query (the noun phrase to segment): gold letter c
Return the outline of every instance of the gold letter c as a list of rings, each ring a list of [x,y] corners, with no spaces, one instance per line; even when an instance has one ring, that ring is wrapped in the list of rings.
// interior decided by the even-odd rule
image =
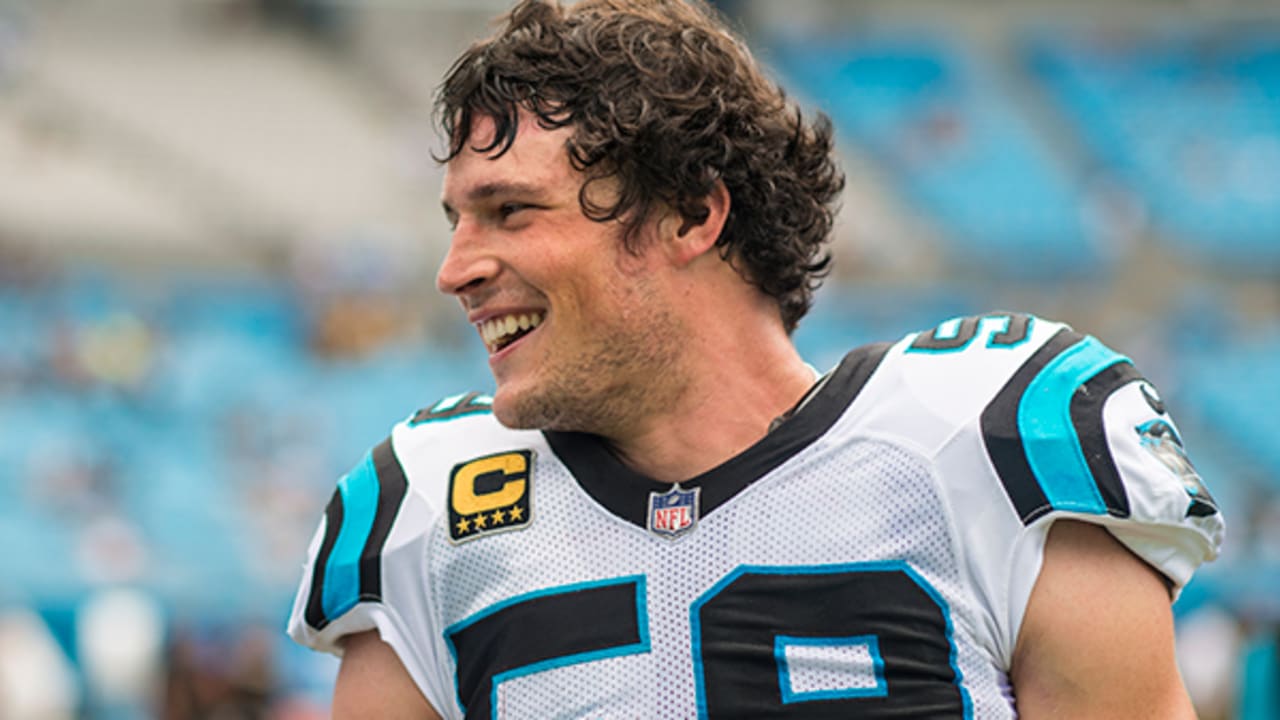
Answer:
[[[528,468],[525,456],[519,453],[508,453],[469,462],[455,470],[451,500],[454,511],[461,515],[471,515],[494,510],[517,502],[525,493],[527,481],[524,477],[508,480],[499,490],[481,494],[475,492],[475,480],[482,475],[499,472],[507,476],[524,474]]]

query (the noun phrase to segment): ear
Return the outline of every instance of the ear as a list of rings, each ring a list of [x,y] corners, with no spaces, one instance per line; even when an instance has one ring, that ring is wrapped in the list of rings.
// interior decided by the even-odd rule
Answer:
[[[712,250],[726,224],[731,205],[731,197],[723,181],[717,180],[709,194],[702,199],[703,217],[684,217],[674,211],[659,223],[659,234],[671,260],[678,265],[685,265]]]

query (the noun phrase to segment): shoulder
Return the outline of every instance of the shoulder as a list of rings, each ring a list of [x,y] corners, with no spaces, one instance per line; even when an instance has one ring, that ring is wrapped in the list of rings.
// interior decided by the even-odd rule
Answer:
[[[394,429],[389,441],[415,495],[425,509],[406,518],[405,523],[430,523],[430,530],[452,545],[477,537],[525,526],[531,519],[531,479],[535,463],[553,456],[546,439],[540,431],[507,429],[491,413],[492,399],[487,395],[470,393],[448,397],[414,414]],[[488,518],[505,518],[496,526]]]
[[[1030,527],[1043,519],[1068,516],[1105,525],[1129,548],[1154,564],[1180,587],[1199,563],[1215,556],[1223,534],[1222,518],[1189,458],[1177,426],[1157,391],[1128,357],[1065,324],[1025,314],[1003,312],[948,320],[932,329],[909,334],[886,350],[864,392],[861,427],[910,444],[929,459],[958,513],[1008,516],[1011,528]],[[976,507],[974,498],[986,498],[986,506]]]
[[[385,505],[393,512],[405,498],[418,498],[431,510],[441,506],[450,477],[456,467],[477,458],[501,452],[509,448],[542,442],[540,433],[514,430],[502,426],[491,413],[492,398],[479,392],[468,392],[447,397],[416,411],[393,427],[388,437],[369,450],[352,469],[338,480],[332,503],[364,506]],[[415,513],[411,518],[421,522],[438,513]]]
[[[382,603],[388,596],[388,581],[401,575],[412,576],[431,547],[452,537],[450,518],[476,494],[477,481],[493,472],[520,473],[519,459],[530,460],[534,446],[544,442],[540,433],[506,429],[488,411],[490,400],[477,392],[444,398],[395,425],[387,438],[368,451],[336,484],[313,540],[304,584],[305,606],[298,609],[309,627],[321,630],[362,603]]]
[[[1008,484],[1025,475],[1059,475],[1067,469],[1096,476],[1106,486],[1114,473],[1104,441],[1103,408],[1121,388],[1145,381],[1129,358],[1064,324],[1024,314],[1000,313],[950,320],[929,331],[913,334],[900,343],[899,371],[906,382],[918,389],[917,396],[933,410],[954,423],[957,428],[970,427],[980,433],[983,447],[999,477]],[[1014,499],[1021,518],[1028,522],[1049,508],[1040,497]],[[1120,509],[1110,503],[1101,508],[1085,502],[1089,510]]]
[[[403,468],[412,486],[429,498],[439,498],[457,467],[483,457],[503,454],[518,448],[529,452],[546,444],[540,432],[510,429],[499,423],[492,413],[492,397],[481,393],[469,392],[447,397],[419,410],[394,427],[388,440],[397,460]]]
[[[969,581],[980,588],[995,622],[994,653],[1008,663],[1030,591],[1041,568],[1047,530],[1060,518],[1103,526],[1129,550],[1169,579],[1175,591],[1187,582],[1198,565],[1216,556],[1224,534],[1223,520],[1187,454],[1178,428],[1158,393],[1128,357],[1065,324],[1025,314],[1003,312],[948,320],[932,329],[911,333],[879,352],[875,367],[844,422],[850,436],[881,438],[907,447],[927,460],[945,504]],[[850,358],[868,353],[860,348]]]
[[[899,340],[885,356],[884,372],[911,388],[915,398],[940,414],[958,419],[967,417],[977,408],[984,407],[999,395],[1016,392],[1018,386],[1044,373],[1046,377],[1061,375],[1063,368],[1052,361],[1068,349],[1090,352],[1092,364],[1129,362],[1126,358],[1062,323],[1020,313],[993,313],[985,315],[949,319],[930,329],[912,333]]]
[[[1091,354],[1089,365],[1128,363],[1128,359],[1061,323],[1021,313],[1000,312],[945,320],[933,328],[909,334],[889,345],[858,347],[842,365],[855,358],[863,364],[874,364],[874,370],[860,397],[862,409],[870,414],[868,425],[879,431],[902,436],[931,456],[961,428],[985,414],[1003,417],[1002,408],[1012,405],[1016,409],[1031,382],[1041,376],[1041,384],[1058,377],[1060,385],[1071,383],[1064,375],[1080,374],[1081,370],[1052,362],[1067,349],[1074,348],[1073,356],[1083,351]]]

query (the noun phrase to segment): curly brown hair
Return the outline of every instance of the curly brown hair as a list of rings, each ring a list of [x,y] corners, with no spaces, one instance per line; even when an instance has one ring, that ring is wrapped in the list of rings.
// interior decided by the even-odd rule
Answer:
[[[505,18],[505,26],[492,36],[474,44],[452,65],[435,99],[436,117],[450,142],[444,163],[467,148],[474,118],[487,115],[498,129],[491,142],[472,150],[501,156],[515,140],[520,109],[531,112],[545,129],[573,126],[567,148],[572,165],[587,176],[578,198],[586,216],[599,221],[620,220],[627,250],[637,251],[637,230],[663,205],[677,210],[688,223],[701,223],[709,214],[704,200],[721,180],[731,196],[731,212],[716,244],[722,256],[778,304],[785,329],[790,333],[807,310],[831,262],[826,246],[844,176],[835,163],[831,122],[821,113],[809,124],[783,90],[765,76],[743,41],[733,34],[714,10],[699,0],[584,0],[565,9],[554,0],[522,0]],[[588,185],[605,178],[617,180],[616,203],[603,207],[589,201]]]

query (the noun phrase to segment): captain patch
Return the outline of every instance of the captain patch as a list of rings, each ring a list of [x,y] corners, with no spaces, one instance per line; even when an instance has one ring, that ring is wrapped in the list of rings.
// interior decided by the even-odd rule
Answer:
[[[457,543],[485,535],[522,528],[531,522],[531,471],[534,453],[530,450],[519,450],[481,457],[456,465],[451,472],[449,492],[449,531],[451,541]]]

